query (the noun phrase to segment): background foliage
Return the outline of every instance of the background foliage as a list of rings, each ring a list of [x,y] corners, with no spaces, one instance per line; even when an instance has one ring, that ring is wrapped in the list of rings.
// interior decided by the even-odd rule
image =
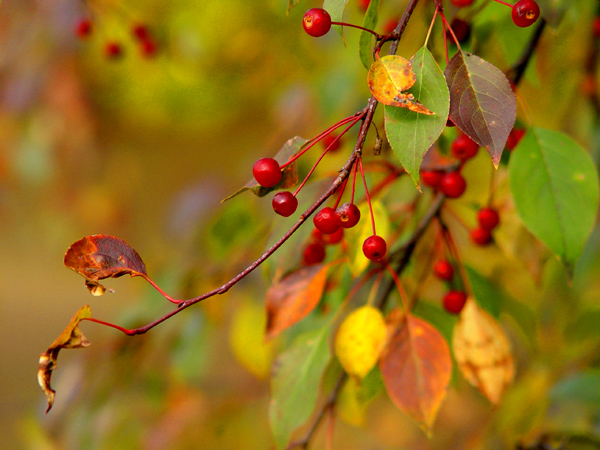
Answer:
[[[253,260],[293,222],[271,215],[270,203],[250,196],[219,205],[220,200],[248,181],[252,164],[259,156],[272,155],[293,135],[309,137],[362,106],[370,94],[358,51],[359,34],[345,30],[346,48],[334,32],[315,41],[303,32],[300,20],[305,9],[317,3],[303,2],[286,17],[287,2],[201,1],[91,2],[101,24],[100,34],[84,44],[75,38],[71,28],[83,12],[80,2],[4,1],[0,7],[1,70],[0,81],[0,248],[2,252],[0,276],[0,329],[4,360],[0,367],[1,425],[9,449],[272,448],[273,438],[268,425],[269,377],[273,358],[304,332],[324,326],[327,311],[318,311],[275,340],[264,343],[264,298],[273,273],[298,259],[297,248],[311,230],[301,230],[264,268],[230,292],[194,307],[142,337],[129,338],[87,323],[82,327],[93,346],[85,351],[63,353],[54,382],[62,397],[48,417],[34,377],[36,358],[83,302],[91,302],[95,316],[136,327],[169,310],[164,301],[138,279],[110,280],[117,293],[91,300],[78,279],[60,265],[66,247],[78,237],[99,232],[120,236],[137,249],[161,286],[186,298],[221,284]],[[451,223],[477,296],[510,334],[517,362],[517,380],[496,409],[454,372],[450,393],[442,406],[430,440],[388,400],[376,375],[366,379],[360,390],[349,385],[341,393],[335,448],[514,448],[518,440],[530,444],[546,432],[571,436],[570,448],[597,448],[600,431],[599,231],[592,232],[570,282],[564,267],[523,228],[508,200],[501,207],[503,224],[496,235],[497,247],[473,248],[458,221]],[[569,133],[598,163],[598,110],[590,91],[600,71],[588,67],[596,49],[592,33],[597,1],[552,2],[566,10],[558,27],[547,30],[519,88],[518,123]],[[475,1],[471,50],[503,70],[515,62],[532,31],[513,27],[508,8],[488,0]],[[463,170],[472,189],[453,204],[454,215],[474,225],[474,207],[487,201],[491,169],[488,156],[482,153]],[[449,338],[452,326],[438,305],[444,286],[432,280],[421,288],[422,301],[415,314],[435,324]],[[421,48],[431,15],[430,2],[422,0],[405,34],[398,54],[408,59]],[[155,59],[141,57],[129,35],[130,25],[138,20],[148,24],[158,37],[160,50]],[[125,42],[125,58],[108,62],[102,55],[103,41],[113,35]],[[398,18],[406,1],[381,1],[379,32],[386,18]],[[411,202],[417,194],[406,176],[393,195]],[[349,1],[344,20],[362,24],[362,11]],[[414,257],[424,265],[432,249],[426,238]],[[443,50],[439,26],[429,48],[438,59]],[[322,392],[330,391],[338,367],[327,367]],[[342,149],[320,171],[336,170],[345,159]],[[497,199],[508,199],[508,181],[499,177]],[[416,288],[415,272],[409,272],[406,289]],[[442,137],[449,143],[456,131],[448,130]],[[313,446],[322,448],[322,431]],[[343,299],[330,298],[332,308]],[[384,121],[381,107],[375,121]]]

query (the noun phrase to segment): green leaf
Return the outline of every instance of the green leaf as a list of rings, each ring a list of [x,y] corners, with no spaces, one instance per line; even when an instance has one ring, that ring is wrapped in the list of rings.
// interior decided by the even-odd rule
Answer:
[[[459,50],[452,58],[446,67],[444,73],[450,93],[450,118],[463,132],[480,145],[486,147],[495,167],[498,167],[505,144],[516,120],[516,98],[504,73],[490,63],[477,56]]]
[[[365,31],[361,31],[359,43],[359,55],[363,64],[368,71],[369,71],[372,61],[373,44],[372,46],[373,36],[371,33]],[[378,22],[378,12],[379,0],[371,0],[365,15],[364,21],[362,27],[373,30]]]
[[[517,212],[527,228],[539,239],[543,242],[563,261],[570,273],[581,253],[595,220],[599,198],[599,190],[598,177],[592,160],[582,147],[569,137],[559,132],[533,127],[526,135],[513,152],[509,164],[510,189],[514,200]]]
[[[331,357],[328,345],[328,338],[331,327],[325,326],[319,329],[298,336],[287,350],[279,356],[275,363],[274,372],[271,382],[271,399],[269,411],[269,419],[278,449],[284,449],[288,443],[292,432],[308,419],[314,408],[317,396],[321,376]]]
[[[323,0],[323,8],[330,14],[332,22],[343,22],[343,14],[346,6],[349,0]],[[332,25],[332,29],[333,28],[343,37],[343,27],[339,25]]]
[[[424,46],[415,54],[411,60],[416,79],[415,83],[409,91],[418,100],[436,114],[434,115],[418,114],[407,109],[390,106],[385,106],[385,125],[387,138],[394,152],[404,167],[411,176],[416,186],[419,187],[419,169],[425,153],[438,138],[446,125],[449,108],[449,94],[445,79],[441,70],[428,50]]]
[[[554,387],[550,393],[550,399],[557,401],[565,401],[578,402],[595,406],[600,407],[600,389],[597,387],[600,386],[600,370],[596,369],[588,369],[582,372],[577,373],[563,380],[556,385]]]

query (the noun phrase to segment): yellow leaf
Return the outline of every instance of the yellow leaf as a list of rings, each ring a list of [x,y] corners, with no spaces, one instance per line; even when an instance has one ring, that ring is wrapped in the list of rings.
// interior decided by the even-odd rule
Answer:
[[[465,378],[493,403],[498,404],[507,387],[511,384],[514,376],[514,362],[508,339],[495,319],[479,307],[473,298],[469,298],[461,313],[459,320],[454,330],[452,344],[455,357],[461,371]]]
[[[361,403],[358,396],[360,387],[356,379],[351,377],[347,379],[340,393],[338,401],[336,404],[336,411],[340,418],[347,423],[358,427],[363,426],[366,418],[365,405]]]
[[[386,342],[387,330],[384,318],[378,309],[367,305],[356,310],[347,317],[341,325],[337,333],[334,345],[335,353],[343,368],[348,374],[362,379],[376,364]]]
[[[245,301],[240,305],[236,311],[231,324],[229,338],[230,346],[234,355],[240,364],[253,374],[259,378],[264,378],[268,375],[273,358],[273,347],[269,342],[265,342],[264,335],[264,330],[266,319],[262,305],[256,304],[249,301]]]
[[[435,114],[429,110],[416,100],[412,94],[402,92],[412,87],[416,81],[416,76],[412,69],[411,62],[397,55],[388,55],[374,61],[368,73],[368,85],[371,92],[377,100],[386,105],[392,106],[403,107],[415,112],[428,115]]]
[[[71,349],[88,347],[90,344],[77,326],[82,319],[91,317],[91,312],[89,306],[85,305],[74,315],[69,324],[47,350],[39,357],[38,380],[39,384],[46,396],[48,404],[46,414],[52,407],[55,396],[55,391],[51,388],[50,383],[52,370],[56,367],[58,354],[62,348]]]

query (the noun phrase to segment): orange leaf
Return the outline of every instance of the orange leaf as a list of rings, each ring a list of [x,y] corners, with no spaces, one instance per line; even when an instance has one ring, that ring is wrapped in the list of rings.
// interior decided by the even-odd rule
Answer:
[[[137,252],[121,239],[106,235],[91,235],[83,238],[71,245],[64,256],[64,265],[82,275],[86,280],[86,286],[93,295],[101,295],[105,292],[105,288],[99,284],[98,280],[111,277],[116,278],[126,274],[133,276],[146,276],[146,267]]]
[[[390,339],[380,359],[380,367],[385,386],[390,397],[397,407],[410,416],[429,434],[437,413],[446,394],[452,371],[452,361],[448,346],[442,335],[433,326],[421,319],[411,315],[407,315]]]
[[[267,339],[271,339],[287,328],[301,320],[316,307],[324,291],[328,265],[315,265],[302,268],[288,275],[275,284],[271,286],[267,292],[266,303],[267,320],[266,333]]]
[[[462,311],[458,322],[454,330],[452,344],[455,358],[462,373],[469,382],[480,390],[492,403],[498,404],[507,387],[511,384],[514,376],[514,362],[508,340],[499,324],[487,313],[480,308],[473,298],[469,298]]]
[[[47,399],[48,405],[46,413],[52,408],[55,396],[55,391],[50,387],[51,374],[52,370],[56,367],[58,354],[62,348],[71,349],[88,347],[90,343],[81,332],[77,326],[82,319],[91,317],[91,312],[89,306],[85,305],[74,315],[69,324],[47,350],[39,357],[38,382],[45,394]]]
[[[412,69],[411,62],[397,55],[388,55],[374,61],[368,73],[368,85],[371,92],[377,100],[386,105],[403,107],[415,112],[428,115],[434,114],[414,98],[413,94],[407,93],[402,93],[413,86],[416,81],[416,76]]]

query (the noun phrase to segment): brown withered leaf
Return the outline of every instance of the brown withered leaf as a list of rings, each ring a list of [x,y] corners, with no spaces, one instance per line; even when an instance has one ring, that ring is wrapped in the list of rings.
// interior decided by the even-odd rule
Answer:
[[[137,252],[124,241],[118,238],[106,235],[91,235],[83,238],[71,245],[64,256],[64,265],[82,275],[86,280],[85,285],[94,296],[102,295],[106,289],[97,281],[107,278],[116,278],[126,274],[133,276],[147,276],[145,265]]]
[[[40,355],[38,373],[38,382],[45,394],[47,399],[48,405],[46,413],[52,408],[55,396],[55,391],[51,388],[50,383],[52,370],[56,367],[58,354],[62,348],[68,349],[83,348],[88,347],[90,343],[81,332],[78,326],[80,320],[91,317],[91,312],[89,306],[85,305],[74,315],[69,324],[44,353]]]
[[[424,431],[429,434],[441,404],[446,395],[452,372],[452,362],[449,348],[445,340],[438,330],[430,324],[419,318],[409,314],[404,319],[391,337],[380,358],[380,367],[383,380],[387,391],[394,404],[418,423]]]
[[[222,203],[235,197],[244,192],[249,190],[257,196],[262,197],[275,190],[288,189],[294,186],[298,183],[298,171],[296,161],[284,168],[281,181],[276,186],[267,188],[262,186],[253,178],[241,188],[237,191],[221,201]],[[293,157],[300,152],[308,141],[298,136],[293,137],[284,144],[273,158],[281,165],[287,162]]]
[[[453,333],[452,345],[455,358],[463,375],[475,387],[494,404],[498,404],[507,387],[511,384],[514,376],[514,362],[508,339],[502,329],[493,317],[479,307],[473,298],[469,298],[462,311]]]
[[[267,315],[266,338],[270,339],[276,336],[281,332],[305,317],[316,307],[323,293],[326,284],[328,265],[314,265],[302,268],[286,276],[268,289],[265,302]]]

